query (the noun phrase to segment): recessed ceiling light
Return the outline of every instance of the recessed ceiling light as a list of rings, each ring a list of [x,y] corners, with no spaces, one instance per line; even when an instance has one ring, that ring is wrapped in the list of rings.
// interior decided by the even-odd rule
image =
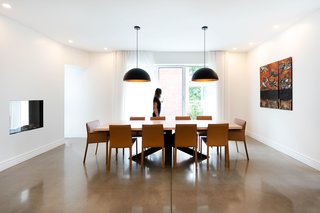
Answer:
[[[3,3],[2,6],[7,9],[11,9],[12,8],[10,4],[6,3]]]
[[[72,40],[68,40],[69,43],[73,43],[73,41]]]
[[[280,26],[276,24],[276,25],[273,26],[274,29],[278,29]]]
[[[109,49],[105,47],[104,50],[107,51]]]
[[[232,49],[235,51],[238,49],[235,47]]]

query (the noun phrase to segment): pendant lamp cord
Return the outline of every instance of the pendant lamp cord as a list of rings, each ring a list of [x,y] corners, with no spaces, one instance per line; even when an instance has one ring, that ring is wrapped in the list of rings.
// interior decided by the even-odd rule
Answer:
[[[138,68],[138,30],[139,30],[137,27],[136,32],[136,68]]]
[[[206,56],[205,51],[206,43],[206,39],[205,32],[206,28],[203,28],[204,32],[204,69],[206,66]]]

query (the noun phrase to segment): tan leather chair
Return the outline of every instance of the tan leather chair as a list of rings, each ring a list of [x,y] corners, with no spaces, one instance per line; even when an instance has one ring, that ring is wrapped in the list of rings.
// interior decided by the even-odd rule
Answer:
[[[130,120],[139,120],[142,121],[140,120],[145,120],[145,117],[130,117]]]
[[[230,130],[229,133],[228,140],[232,140],[236,142],[237,153],[238,152],[239,152],[237,141],[243,141],[244,143],[246,154],[247,160],[249,160],[248,152],[246,142],[245,133],[246,125],[246,121],[236,118],[234,119],[234,123],[241,126],[243,128],[239,130]]]
[[[203,131],[198,131],[199,141],[199,148],[202,155],[202,138],[207,136],[207,131],[205,130],[201,130]],[[196,116],[196,120],[212,120],[212,116]]]
[[[142,137],[142,133],[139,131],[133,131],[132,134],[132,143],[136,143],[136,155],[138,152],[138,138],[141,137]],[[144,121],[145,119],[145,117],[130,117],[130,120],[133,121]]]
[[[212,120],[212,116],[196,116],[196,119],[199,120]]]
[[[189,116],[177,116],[176,115],[175,120],[191,120],[191,117]]]
[[[97,154],[98,146],[99,143],[106,143],[106,161],[107,163],[108,155],[108,148],[109,134],[105,132],[95,132],[94,129],[99,126],[100,126],[100,121],[98,120],[93,120],[95,121],[88,122],[86,123],[87,137],[87,141],[83,162],[84,164],[86,160],[87,151],[89,143],[90,144],[96,143],[96,149],[95,154]]]
[[[176,167],[177,157],[177,148],[180,147],[193,147],[194,149],[194,155],[196,167],[197,169],[197,128],[196,124],[176,124],[175,132],[174,147],[174,167]]]
[[[112,148],[129,148],[130,152],[130,171],[132,168],[132,139],[131,126],[129,125],[110,125],[109,128],[110,140],[109,155],[108,166],[108,170],[110,170],[111,158],[111,154]]]
[[[157,117],[150,117],[150,120],[166,120],[166,117],[164,116],[161,116]]]
[[[145,148],[154,147],[161,147],[162,149],[162,168],[164,168],[164,134],[163,125],[161,124],[155,124],[153,125],[142,125],[142,147],[141,162],[141,166],[143,169],[144,161],[144,150]]]
[[[202,139],[206,144],[207,146],[207,170],[209,167],[209,147],[211,146],[215,146],[219,147],[224,146],[225,148],[225,165],[226,167],[230,167],[229,156],[228,138],[228,134],[229,124],[208,124],[207,137]]]

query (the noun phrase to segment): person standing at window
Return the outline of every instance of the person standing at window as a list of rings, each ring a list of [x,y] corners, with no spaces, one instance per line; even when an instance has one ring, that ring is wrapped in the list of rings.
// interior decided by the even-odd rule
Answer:
[[[153,102],[153,115],[151,116],[155,117],[159,117],[160,116],[161,108],[161,104],[160,99],[162,90],[159,88],[158,87],[155,91]]]

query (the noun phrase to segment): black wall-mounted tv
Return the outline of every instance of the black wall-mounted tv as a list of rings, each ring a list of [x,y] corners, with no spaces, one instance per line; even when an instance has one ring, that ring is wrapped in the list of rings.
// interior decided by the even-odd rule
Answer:
[[[28,101],[10,101],[9,106],[10,110],[9,125],[9,134],[15,134],[21,132],[39,128],[43,127],[43,100],[30,100]]]

